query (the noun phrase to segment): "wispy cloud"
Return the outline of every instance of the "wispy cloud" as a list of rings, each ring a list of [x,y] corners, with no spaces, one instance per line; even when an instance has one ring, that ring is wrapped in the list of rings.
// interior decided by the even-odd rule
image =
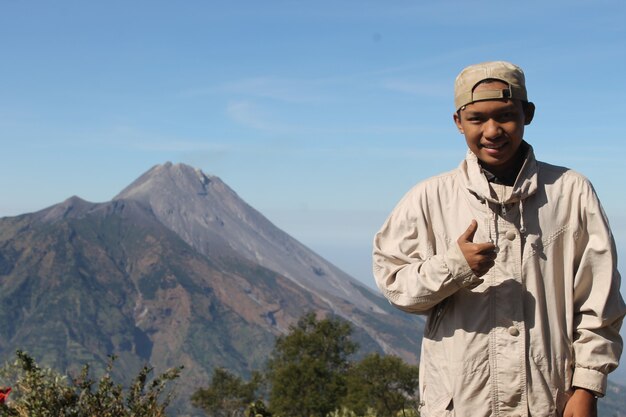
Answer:
[[[404,80],[402,79],[389,79],[383,80],[382,84],[383,88],[394,91],[417,96],[436,98],[449,98],[451,95],[451,88],[449,84],[444,85],[436,83],[428,83]]]
[[[370,92],[380,88],[389,91],[426,97],[449,98],[451,93],[450,77],[457,73],[441,75],[438,79],[436,74],[440,74],[440,68],[450,68],[452,63],[466,62],[476,56],[491,56],[493,50],[505,49],[524,45],[523,40],[516,42],[493,42],[472,47],[455,48],[439,54],[410,59],[396,65],[384,65],[371,67],[362,71],[353,71],[345,72],[338,70],[333,75],[325,77],[297,78],[286,78],[262,76],[251,76],[204,88],[190,88],[180,94],[189,97],[226,94],[233,102],[254,101],[261,99],[272,100],[277,102],[298,105],[328,103],[335,104],[352,100],[364,91]],[[429,83],[415,80],[416,75],[428,73]]]
[[[167,135],[138,127],[126,125],[117,125],[99,130],[80,130],[67,133],[62,137],[57,138],[54,134],[55,140],[49,146],[79,149],[113,149],[134,150],[150,152],[190,152],[199,151],[222,152],[232,150],[228,138],[190,138]]]
[[[308,103],[322,101],[329,98],[322,93],[324,85],[327,81],[316,79],[311,80],[299,79],[286,79],[263,77],[256,77],[252,78],[248,78],[226,84],[221,88],[226,92],[277,100],[289,103]]]
[[[277,133],[285,133],[295,130],[287,124],[274,121],[271,121],[271,117],[269,113],[257,105],[253,101],[247,100],[231,100],[226,107],[226,114],[234,121],[239,124],[259,130]]]
[[[360,124],[356,126],[343,125],[326,127],[314,126],[309,122],[305,124],[295,124],[283,121],[265,107],[258,105],[255,101],[245,100],[234,100],[227,105],[226,112],[233,121],[243,126],[266,132],[284,135],[298,136],[302,139],[317,137],[318,138],[334,138],[338,136],[363,135],[387,135],[396,134],[410,135],[444,133],[448,131],[448,127],[439,127],[415,125],[386,125]]]
[[[194,97],[219,94],[227,94],[242,97],[249,97],[269,99],[287,103],[308,103],[319,102],[332,99],[332,95],[324,92],[330,81],[321,79],[290,79],[274,77],[266,77],[259,76],[255,77],[250,77],[232,81],[219,85],[203,88],[191,88],[180,93],[184,97]]]

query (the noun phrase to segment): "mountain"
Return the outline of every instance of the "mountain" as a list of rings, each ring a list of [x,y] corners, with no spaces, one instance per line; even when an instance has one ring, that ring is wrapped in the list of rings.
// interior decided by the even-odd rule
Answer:
[[[91,203],[75,197],[38,212],[0,219],[0,358],[8,361],[18,348],[28,351],[40,362],[60,370],[72,370],[86,362],[101,366],[112,353],[118,357],[118,368],[130,373],[148,362],[159,371],[182,364],[186,367],[176,389],[183,400],[199,386],[206,384],[214,366],[222,366],[244,375],[263,366],[277,336],[284,333],[307,311],[340,316],[352,322],[362,353],[375,351],[395,354],[410,362],[416,362],[424,320],[395,310],[384,299],[273,225],[218,178],[185,165],[168,163],[155,166],[127,187],[109,203]]]
[[[328,309],[352,322],[357,327],[365,330],[383,350],[395,353],[412,362],[418,358],[413,339],[398,343],[397,335],[381,333],[377,321],[371,322],[370,312],[385,316],[391,314],[405,322],[406,316],[389,307],[379,296],[275,226],[268,220],[238,197],[236,193],[216,177],[207,175],[186,165],[166,163],[152,168],[115,197],[113,201],[124,200],[135,201],[150,208],[158,220],[199,252],[210,258],[222,256],[227,253],[235,254],[288,278],[308,292],[314,293],[325,300]]]

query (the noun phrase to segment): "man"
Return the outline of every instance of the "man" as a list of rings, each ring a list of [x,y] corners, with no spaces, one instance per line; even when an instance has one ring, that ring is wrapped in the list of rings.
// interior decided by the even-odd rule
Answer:
[[[619,292],[620,277],[616,267],[615,245],[605,214],[589,181],[575,171],[536,161],[532,147],[523,139],[524,129],[533,119],[535,108],[528,100],[523,70],[512,64],[500,61],[473,65],[462,70],[455,81],[455,124],[465,137],[469,151],[458,169],[423,181],[405,195],[375,237],[373,255],[376,284],[391,303],[406,312],[428,315],[422,346],[420,369],[421,416],[548,416],[587,417],[596,415],[596,398],[605,394],[608,373],[616,368],[623,347],[619,331],[626,308]]]

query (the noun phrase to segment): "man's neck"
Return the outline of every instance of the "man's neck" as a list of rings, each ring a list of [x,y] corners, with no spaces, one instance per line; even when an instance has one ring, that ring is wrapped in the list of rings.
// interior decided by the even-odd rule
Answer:
[[[492,166],[488,166],[479,161],[483,172],[488,181],[498,184],[513,186],[522,167],[526,158],[529,146],[523,141],[518,148],[516,156],[511,162],[511,163],[504,167]]]

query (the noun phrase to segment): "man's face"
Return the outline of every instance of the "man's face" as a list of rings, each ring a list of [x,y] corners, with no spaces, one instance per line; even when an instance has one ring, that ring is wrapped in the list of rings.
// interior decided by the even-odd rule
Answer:
[[[460,132],[464,134],[468,147],[487,168],[494,173],[504,173],[516,168],[516,158],[519,147],[523,139],[524,127],[532,119],[532,115],[526,115],[522,104],[520,100],[497,99],[476,102],[469,104],[460,110],[460,117],[455,112],[454,119]],[[474,91],[501,89],[508,88],[507,84],[499,81],[479,84]]]

